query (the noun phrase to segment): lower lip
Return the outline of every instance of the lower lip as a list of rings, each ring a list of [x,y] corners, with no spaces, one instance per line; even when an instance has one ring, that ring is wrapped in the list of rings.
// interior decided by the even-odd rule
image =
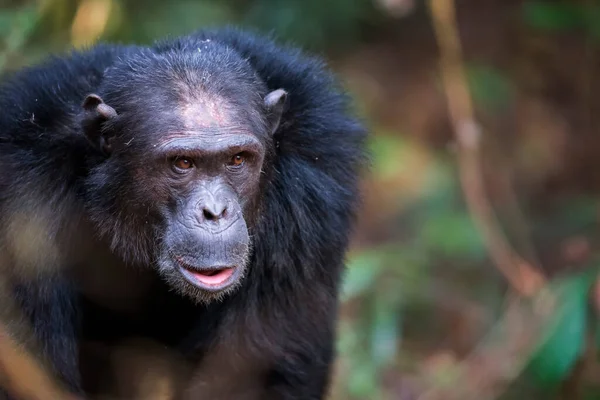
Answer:
[[[186,280],[196,286],[206,290],[221,290],[227,287],[235,280],[236,268],[234,267],[219,269],[218,272],[212,275],[206,275],[194,270],[186,268],[180,265],[179,268]]]

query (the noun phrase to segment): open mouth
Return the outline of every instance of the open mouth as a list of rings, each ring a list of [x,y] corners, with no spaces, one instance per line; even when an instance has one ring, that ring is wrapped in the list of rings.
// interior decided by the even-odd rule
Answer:
[[[235,281],[235,277],[237,268],[235,266],[219,267],[201,268],[192,266],[186,263],[179,257],[175,257],[181,272],[186,279],[192,284],[206,290],[212,290],[217,291],[225,288]]]

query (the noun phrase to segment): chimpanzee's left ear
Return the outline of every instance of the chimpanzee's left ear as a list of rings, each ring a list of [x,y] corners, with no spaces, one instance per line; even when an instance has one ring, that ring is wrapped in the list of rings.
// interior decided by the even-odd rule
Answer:
[[[82,122],[82,126],[84,133],[90,142],[99,150],[103,152],[108,156],[111,152],[111,134],[104,129],[104,124],[108,121],[117,117],[116,111],[104,102],[101,97],[95,94],[91,94],[86,97],[83,103],[84,114]]]
[[[288,95],[286,91],[282,89],[278,89],[271,92],[265,96],[264,101],[268,114],[268,121],[270,128],[271,135],[275,133],[280,125],[281,119],[287,105],[287,101]]]

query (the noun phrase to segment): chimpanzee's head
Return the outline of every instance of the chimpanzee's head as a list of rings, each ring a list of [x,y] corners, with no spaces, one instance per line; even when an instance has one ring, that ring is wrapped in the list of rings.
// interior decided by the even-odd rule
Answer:
[[[286,91],[279,89],[269,92],[248,62],[230,49],[213,42],[204,42],[193,51],[174,49],[159,54],[150,50],[140,50],[121,60],[106,72],[102,85],[96,93],[88,95],[83,102],[82,124],[84,133],[104,158],[90,171],[87,188],[90,215],[102,234],[112,240],[112,248],[129,262],[139,264],[155,263],[160,273],[174,288],[198,301],[208,302],[230,292],[239,285],[244,275],[251,249],[252,230],[260,214],[261,196],[273,146],[272,136],[278,127],[286,100]]]

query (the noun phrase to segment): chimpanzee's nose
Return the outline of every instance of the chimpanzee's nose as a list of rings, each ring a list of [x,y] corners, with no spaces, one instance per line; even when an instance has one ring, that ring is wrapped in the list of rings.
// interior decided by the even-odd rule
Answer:
[[[217,221],[222,218],[226,215],[227,205],[226,201],[210,198],[202,205],[202,216],[204,220],[209,221]]]

